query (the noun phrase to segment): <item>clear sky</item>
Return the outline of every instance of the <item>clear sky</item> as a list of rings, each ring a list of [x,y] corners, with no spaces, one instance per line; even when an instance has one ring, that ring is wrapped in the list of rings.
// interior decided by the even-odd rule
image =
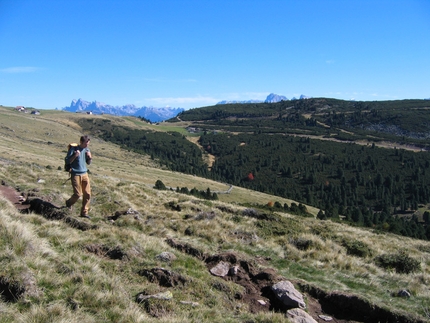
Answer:
[[[292,97],[306,96],[364,100],[430,99],[430,0],[0,0],[0,104],[7,106],[20,105],[42,109],[53,109],[69,106],[72,100],[80,98],[87,101],[97,101],[112,105],[125,105],[192,108],[213,105],[222,100],[263,100],[271,93]]]

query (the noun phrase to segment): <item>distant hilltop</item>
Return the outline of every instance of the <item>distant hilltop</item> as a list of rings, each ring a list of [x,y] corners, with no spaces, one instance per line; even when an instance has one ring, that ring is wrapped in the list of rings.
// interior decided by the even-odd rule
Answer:
[[[238,101],[226,101],[226,100],[218,102],[217,104],[226,104],[243,103],[241,104],[250,103],[276,103],[282,101],[286,101],[290,100],[288,98],[284,96],[272,93],[268,95],[264,101],[260,100],[256,100]],[[310,97],[303,95],[301,95],[299,99],[306,99],[310,98]],[[296,100],[298,99],[294,97],[290,99],[292,100]]]
[[[90,102],[80,99],[77,100],[73,99],[69,107],[65,107],[61,110],[77,113],[84,112],[89,112],[95,114],[108,114],[120,116],[131,116],[142,117],[152,122],[160,122],[174,117],[185,110],[182,108],[176,108],[166,107],[162,108],[150,107],[138,107],[134,105],[114,106],[95,101]]]

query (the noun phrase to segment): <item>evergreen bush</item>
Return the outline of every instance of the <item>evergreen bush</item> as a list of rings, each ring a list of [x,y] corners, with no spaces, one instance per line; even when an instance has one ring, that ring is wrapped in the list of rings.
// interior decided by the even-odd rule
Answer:
[[[420,263],[419,261],[408,256],[405,251],[401,251],[396,254],[385,254],[377,257],[375,260],[376,265],[385,269],[394,269],[397,273],[406,274],[417,272],[420,268]]]

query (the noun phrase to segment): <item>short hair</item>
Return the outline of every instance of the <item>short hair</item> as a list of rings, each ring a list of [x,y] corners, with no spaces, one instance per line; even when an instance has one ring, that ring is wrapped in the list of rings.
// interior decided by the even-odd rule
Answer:
[[[82,142],[86,142],[90,141],[90,137],[88,135],[84,135],[82,136],[81,136],[80,140],[81,144]]]

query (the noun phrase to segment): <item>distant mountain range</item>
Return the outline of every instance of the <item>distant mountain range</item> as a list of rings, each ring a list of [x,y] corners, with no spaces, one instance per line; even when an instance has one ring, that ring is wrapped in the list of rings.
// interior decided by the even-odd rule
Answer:
[[[276,103],[282,101],[286,101],[290,100],[288,98],[284,96],[271,93],[265,98],[267,99],[263,101],[261,100],[257,100],[237,101],[221,101],[216,104],[230,104],[239,103],[243,104],[250,103]],[[303,95],[301,95],[299,99],[306,99],[310,98],[310,97]],[[290,99],[292,100],[296,100],[298,99],[294,97]]]
[[[159,122],[170,119],[176,116],[185,110],[182,108],[176,108],[166,107],[162,108],[150,107],[138,107],[132,104],[121,106],[114,106],[95,101],[91,102],[80,99],[77,100],[73,99],[69,107],[65,107],[61,110],[77,113],[83,113],[90,112],[94,114],[108,114],[120,116],[131,116],[142,117],[152,122]],[[270,93],[264,101],[258,100],[236,101],[226,101],[226,100],[218,102],[217,104],[250,103],[276,103],[282,101],[288,101],[289,99],[284,96]],[[299,99],[305,99],[310,98],[302,94]],[[294,96],[291,100],[297,100]]]
[[[63,110],[76,113],[83,112],[90,112],[96,114],[108,114],[120,116],[131,116],[142,117],[152,122],[160,122],[174,117],[185,110],[182,108],[173,108],[167,107],[163,108],[149,107],[138,107],[132,104],[128,105],[120,106],[113,106],[95,101],[90,102],[80,99],[76,100],[72,100],[70,107],[64,107]]]

